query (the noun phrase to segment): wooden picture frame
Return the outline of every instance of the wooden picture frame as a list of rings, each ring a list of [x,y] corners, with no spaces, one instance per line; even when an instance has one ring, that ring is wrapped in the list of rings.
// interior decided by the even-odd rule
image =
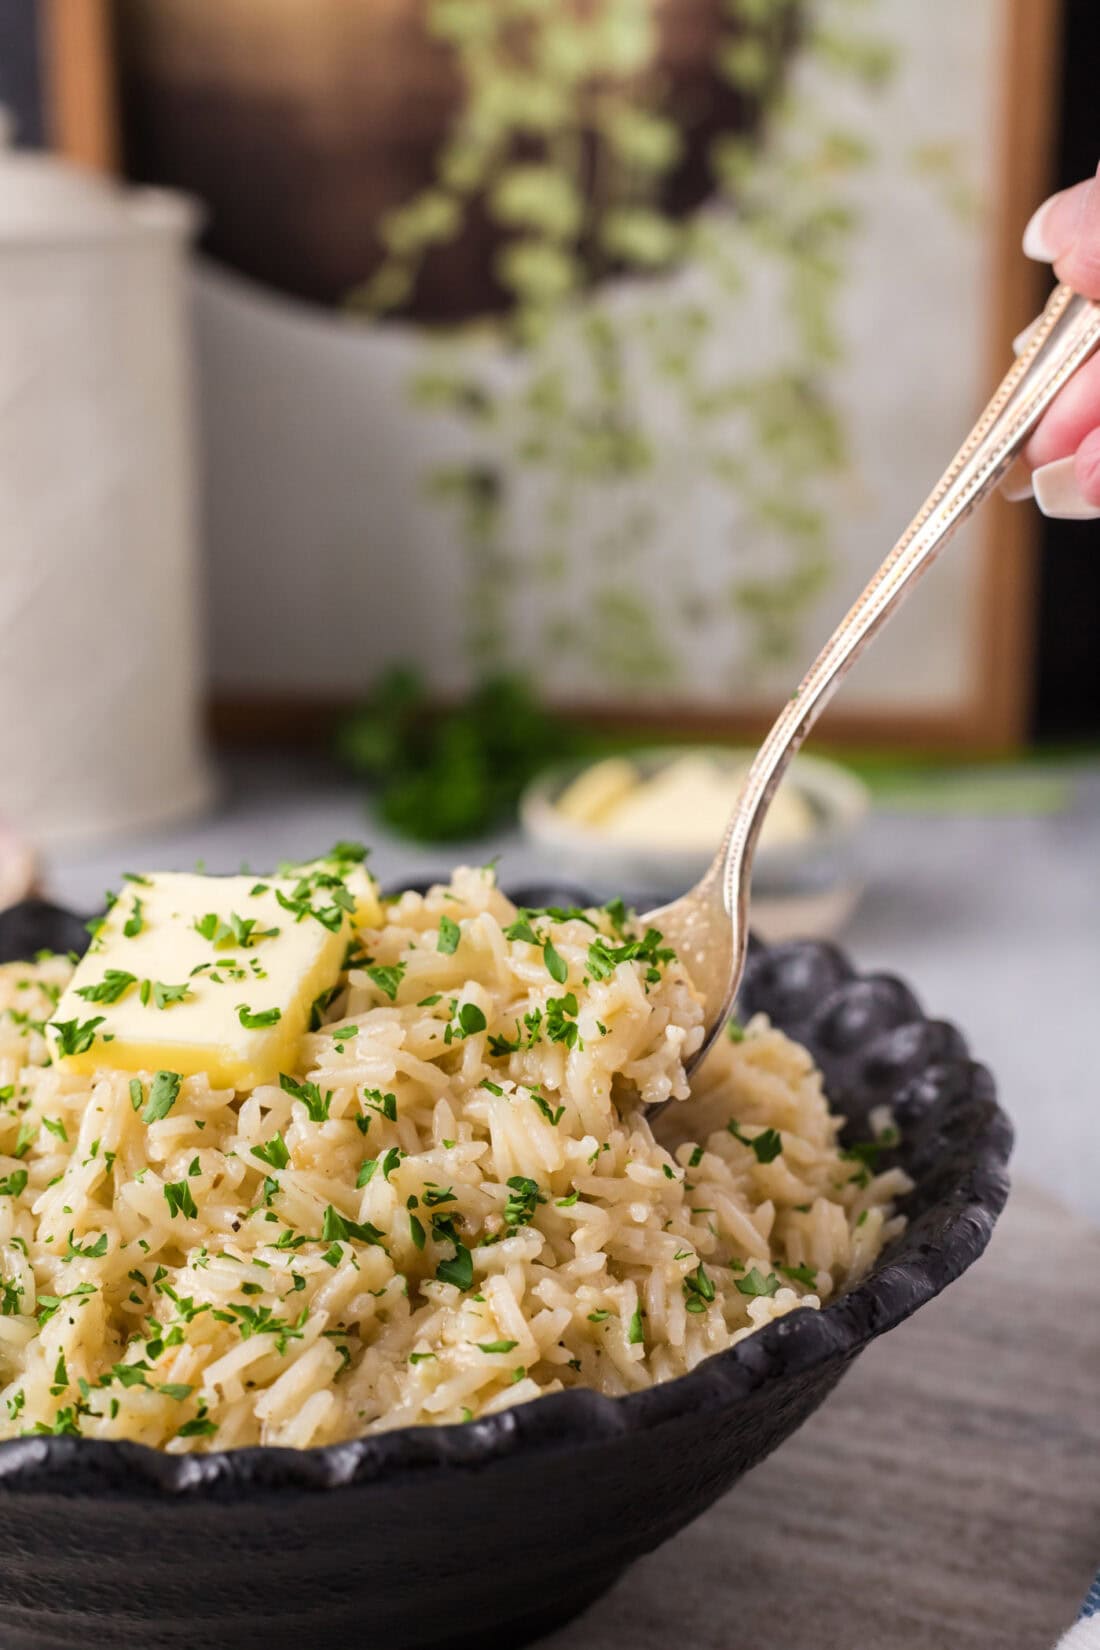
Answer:
[[[821,730],[826,741],[962,750],[1010,750],[1026,740],[1031,709],[1038,524],[1034,511],[995,497],[983,506],[978,593],[974,603],[970,696],[948,711],[877,714],[838,706],[825,717]],[[1002,0],[1006,10],[1006,58],[1000,81],[997,197],[991,229],[986,380],[991,388],[1005,370],[1007,341],[1040,309],[1049,280],[1047,272],[1021,258],[1021,230],[1035,203],[1049,191],[1053,162],[1061,0]],[[111,11],[109,0],[39,0],[49,124],[55,148],[81,164],[108,170],[118,165],[119,143],[111,60]],[[340,699],[237,692],[214,696],[210,719],[216,735],[242,740],[317,739],[346,706]],[[681,703],[667,714],[579,704],[565,707],[594,720],[715,736],[752,737],[768,724],[771,709],[746,707],[731,715],[693,711]]]
[[[39,31],[46,106],[46,124],[53,149],[75,163],[99,171],[116,171],[120,157],[111,40],[110,0],[38,0]]]

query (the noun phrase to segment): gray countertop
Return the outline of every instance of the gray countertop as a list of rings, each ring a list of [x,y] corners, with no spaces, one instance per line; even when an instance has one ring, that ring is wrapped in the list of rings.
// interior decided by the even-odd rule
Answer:
[[[1100,1216],[1100,766],[1080,771],[1068,810],[1036,817],[877,813],[866,839],[867,891],[841,939],[860,967],[892,969],[907,978],[930,1011],[953,1019],[964,1029],[976,1054],[992,1068],[1019,1134],[1015,1170],[1096,1222]],[[267,868],[282,859],[311,856],[339,837],[364,837],[374,845],[372,867],[384,882],[444,871],[453,860],[483,860],[499,852],[501,881],[520,880],[544,871],[517,833],[505,834],[470,849],[419,848],[389,836],[367,817],[359,791],[325,767],[295,758],[249,756],[224,763],[219,805],[204,819],[91,850],[55,855],[46,862],[44,882],[51,896],[82,910],[93,910],[124,867],[188,868],[200,858],[212,872]]]

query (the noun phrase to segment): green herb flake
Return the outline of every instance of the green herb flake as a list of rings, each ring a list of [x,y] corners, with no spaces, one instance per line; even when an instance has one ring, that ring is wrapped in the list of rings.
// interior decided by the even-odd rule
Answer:
[[[395,1000],[406,970],[407,965],[400,963],[387,966],[375,965],[367,967],[365,971],[370,979],[391,1002]]]
[[[759,1163],[767,1164],[773,1161],[783,1150],[781,1134],[775,1128],[765,1128],[754,1136],[747,1136],[741,1130],[736,1120],[731,1120],[727,1125],[728,1132],[742,1144],[751,1149]]]
[[[282,1017],[281,1008],[275,1007],[261,1011],[253,1011],[245,1004],[238,1004],[237,1009],[239,1021],[243,1028],[250,1030],[267,1028],[278,1023]]]
[[[290,1161],[290,1153],[280,1132],[267,1142],[251,1148],[252,1155],[276,1170],[286,1169]]]
[[[754,1266],[743,1278],[735,1280],[737,1290],[748,1297],[770,1297],[776,1293],[780,1285],[780,1279],[773,1273],[763,1276]]]
[[[780,1265],[778,1270],[784,1276],[812,1288],[816,1286],[816,1270],[807,1265],[803,1264],[796,1266]]]
[[[170,1212],[170,1217],[174,1219],[178,1215],[193,1219],[197,1217],[198,1211],[187,1179],[176,1182],[166,1182],[162,1189]]]
[[[461,937],[461,930],[459,924],[445,914],[440,917],[438,934],[437,949],[439,953],[450,955],[456,953]]]
[[[326,1091],[323,1096],[318,1085],[313,1082],[296,1080],[284,1073],[279,1073],[279,1084],[283,1091],[304,1105],[311,1121],[315,1123],[320,1123],[328,1120],[333,1091]]]
[[[471,1288],[473,1280],[473,1267],[471,1251],[457,1240],[452,1240],[455,1244],[455,1254],[451,1259],[441,1261],[437,1267],[436,1275],[439,1280],[453,1285],[465,1292]]]
[[[130,987],[136,983],[136,976],[123,970],[110,969],[105,972],[102,981],[77,989],[76,994],[85,1001],[108,1004],[117,1002]]]
[[[327,1242],[340,1242],[355,1239],[372,1245],[383,1246],[383,1233],[370,1222],[358,1223],[342,1215],[331,1203],[325,1210],[322,1228],[322,1239]]]
[[[97,1028],[105,1022],[102,1015],[80,1023],[75,1019],[63,1022],[57,1021],[50,1022],[57,1035],[57,1042],[59,1053],[64,1056],[75,1056],[88,1051],[93,1045]]]
[[[181,1074],[164,1070],[156,1072],[150,1086],[148,1103],[142,1113],[142,1120],[147,1124],[162,1120],[170,1112],[178,1097],[182,1080]],[[136,1107],[141,1101],[141,1083],[135,1079],[130,1085],[131,1103]],[[139,1092],[135,1100],[135,1081]]]

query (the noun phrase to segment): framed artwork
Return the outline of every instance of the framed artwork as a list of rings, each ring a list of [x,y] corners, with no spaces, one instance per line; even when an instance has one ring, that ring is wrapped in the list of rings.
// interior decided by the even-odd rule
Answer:
[[[554,703],[610,718],[736,733],[758,729],[903,528],[1008,363],[1008,342],[1042,303],[1042,275],[1019,254],[1021,226],[1047,187],[1058,35],[1058,0],[557,0],[120,0],[116,20],[124,165],[131,175],[194,191],[209,211],[208,256],[196,279],[197,350],[204,445],[212,690],[220,726],[239,732],[316,726],[393,661],[413,662],[447,696],[488,670],[523,668]],[[833,738],[1008,747],[1024,735],[1032,677],[1033,514],[991,501],[846,685],[826,725]],[[66,59],[82,0],[53,0],[61,88]]]

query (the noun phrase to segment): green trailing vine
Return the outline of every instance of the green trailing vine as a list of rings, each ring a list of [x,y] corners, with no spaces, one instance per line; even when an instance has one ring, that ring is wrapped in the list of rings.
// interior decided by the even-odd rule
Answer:
[[[662,68],[657,0],[433,0],[426,13],[431,34],[454,54],[463,98],[431,184],[383,221],[384,260],[353,301],[375,318],[408,306],[425,260],[454,241],[478,212],[496,237],[494,272],[503,300],[498,312],[461,327],[427,333],[412,389],[417,404],[457,420],[468,455],[432,470],[430,492],[454,512],[464,565],[466,657],[476,672],[524,665],[538,677],[566,664],[593,689],[658,690],[677,683],[685,668],[677,633],[707,644],[723,686],[746,689],[764,666],[798,648],[802,624],[836,567],[826,504],[847,457],[833,374],[842,354],[837,306],[858,223],[851,184],[872,157],[866,141],[831,118],[831,85],[839,75],[870,97],[889,79],[892,53],[865,25],[875,0],[724,0],[711,69],[738,97],[742,120],[708,140],[709,199],[681,217],[665,205],[687,139]],[[651,548],[671,545],[677,562],[655,578]]]

